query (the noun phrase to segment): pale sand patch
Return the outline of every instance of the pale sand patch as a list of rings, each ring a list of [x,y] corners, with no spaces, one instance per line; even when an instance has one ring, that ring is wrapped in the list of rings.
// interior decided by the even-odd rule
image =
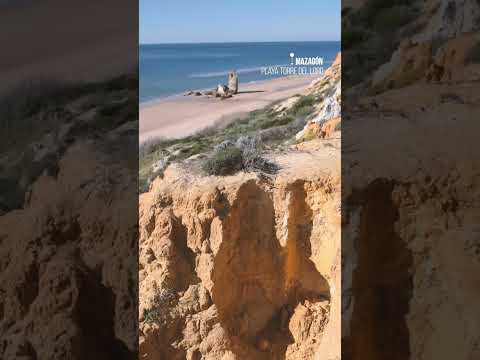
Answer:
[[[140,116],[139,129],[140,143],[156,137],[173,138],[188,136],[204,128],[215,124],[221,121],[229,121],[239,117],[251,111],[262,108],[274,102],[303,92],[317,76],[294,76],[244,84],[240,83],[239,93],[232,98],[222,100],[215,98],[188,96],[179,96],[140,106]]]

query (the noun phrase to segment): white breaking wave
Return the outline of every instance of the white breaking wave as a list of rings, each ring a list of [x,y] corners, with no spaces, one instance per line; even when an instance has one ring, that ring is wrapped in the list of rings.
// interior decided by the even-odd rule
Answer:
[[[206,78],[223,77],[228,75],[232,69],[228,70],[214,72],[198,73],[194,73],[189,75],[190,78]],[[279,64],[275,65],[268,65],[256,67],[244,68],[236,70],[237,74],[242,74],[249,73],[260,72],[262,68],[268,68],[279,67],[292,66],[289,64]],[[334,62],[330,60],[324,62],[324,66],[327,68]]]
[[[230,70],[220,71],[216,72],[198,73],[191,74],[189,77],[194,78],[205,78],[220,77],[227,76],[230,72],[232,69]],[[287,66],[285,65],[270,65],[266,66],[248,68],[245,68],[236,70],[237,74],[242,74],[249,73],[260,72],[262,68],[268,67],[283,66]]]

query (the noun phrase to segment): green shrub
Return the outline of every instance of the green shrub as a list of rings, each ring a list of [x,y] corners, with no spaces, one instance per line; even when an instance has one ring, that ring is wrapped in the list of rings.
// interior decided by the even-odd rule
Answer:
[[[302,96],[292,107],[290,111],[295,114],[297,113],[299,109],[301,109],[305,107],[310,107],[314,105],[317,100],[316,100],[315,96],[311,95],[307,95],[309,96]]]
[[[312,132],[309,133],[300,139],[297,140],[297,143],[312,141],[313,140],[318,139],[318,136]]]
[[[223,176],[232,175],[240,171],[265,172],[263,173],[273,174],[278,170],[278,166],[270,161],[262,157],[260,141],[257,138],[242,136],[234,143],[228,140],[223,143],[218,145],[217,148],[211,157],[205,161],[202,167],[203,171],[208,175]]]
[[[260,129],[264,130],[269,128],[279,126],[283,126],[291,123],[294,119],[293,117],[289,116],[282,116],[275,118],[271,119],[264,122],[260,125]]]
[[[211,158],[207,159],[204,163],[202,167],[206,174],[211,175],[222,176],[231,175],[243,169],[243,152],[235,146],[231,146],[220,150],[215,152]]]
[[[303,96],[288,110],[287,115],[296,118],[305,118],[313,112],[314,106],[319,100],[317,96],[311,95]]]

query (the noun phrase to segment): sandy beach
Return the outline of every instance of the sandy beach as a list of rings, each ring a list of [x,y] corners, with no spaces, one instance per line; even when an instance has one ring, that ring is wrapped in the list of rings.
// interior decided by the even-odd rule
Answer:
[[[265,81],[260,81],[252,83],[242,84],[240,79],[239,93],[232,98],[221,100],[217,98],[208,98],[204,96],[178,96],[141,105],[139,129],[140,143],[155,137],[176,138],[190,135],[219,121],[228,121],[241,116],[251,111],[262,108],[274,102],[303,92],[306,87],[319,76],[300,76],[279,78]]]

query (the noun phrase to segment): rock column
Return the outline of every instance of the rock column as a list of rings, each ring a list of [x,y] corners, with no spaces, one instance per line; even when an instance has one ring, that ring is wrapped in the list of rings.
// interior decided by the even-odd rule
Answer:
[[[228,87],[231,93],[236,94],[238,93],[238,76],[235,70],[233,70],[233,71],[229,73],[229,78]]]

